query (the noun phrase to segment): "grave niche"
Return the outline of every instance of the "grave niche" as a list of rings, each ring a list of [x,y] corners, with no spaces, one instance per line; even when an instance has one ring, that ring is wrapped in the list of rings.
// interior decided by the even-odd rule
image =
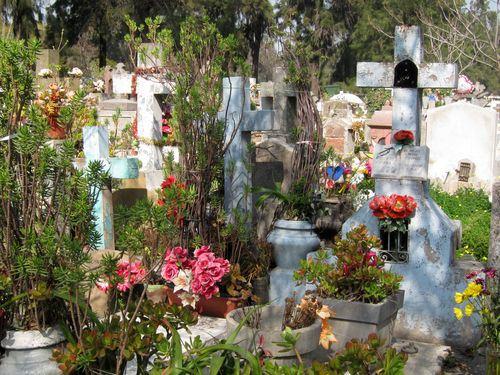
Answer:
[[[418,68],[411,60],[407,59],[398,63],[395,68],[394,73],[394,87],[403,88],[417,88],[418,76]]]

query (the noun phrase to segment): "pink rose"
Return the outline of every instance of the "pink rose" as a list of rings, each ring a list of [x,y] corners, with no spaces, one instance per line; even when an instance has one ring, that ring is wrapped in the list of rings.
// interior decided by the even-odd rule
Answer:
[[[221,267],[220,264],[216,263],[213,263],[212,266],[207,269],[207,273],[213,278],[217,281],[221,280],[222,278],[225,274],[226,273],[224,268]]]
[[[179,271],[179,269],[176,263],[174,262],[168,262],[162,266],[161,275],[165,280],[169,281],[172,281],[177,275]]]
[[[218,286],[214,285],[209,287],[204,291],[203,295],[206,299],[210,299],[213,296],[219,292],[219,290]]]
[[[198,280],[200,281],[201,286],[205,288],[214,284],[215,282],[215,281],[211,275],[207,273],[204,273],[198,276]]]
[[[131,288],[132,284],[128,282],[123,282],[125,283],[118,283],[116,287],[121,292],[125,292]]]
[[[194,256],[197,258],[202,254],[211,252],[210,246],[205,245],[199,248],[194,251]]]
[[[209,252],[207,253],[201,253],[203,254],[199,255],[198,260],[195,267],[198,268],[202,269],[206,269],[215,259],[215,255],[213,253]]]

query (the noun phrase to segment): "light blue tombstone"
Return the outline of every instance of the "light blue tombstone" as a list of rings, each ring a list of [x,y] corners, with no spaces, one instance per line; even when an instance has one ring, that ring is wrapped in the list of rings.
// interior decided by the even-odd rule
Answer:
[[[454,292],[465,287],[464,275],[470,265],[457,262],[454,257],[459,241],[460,227],[450,219],[430,197],[428,176],[429,150],[428,146],[420,146],[421,96],[423,88],[454,88],[457,84],[458,72],[455,64],[427,64],[422,62],[423,48],[421,30],[414,26],[397,26],[395,32],[394,63],[357,63],[357,85],[363,87],[394,87],[393,112],[393,133],[399,130],[411,130],[415,135],[415,146],[405,146],[398,152],[390,145],[376,145],[373,164],[373,176],[375,180],[375,194],[380,195],[400,194],[414,197],[418,206],[408,228],[408,248],[404,258],[390,260],[385,266],[403,277],[402,287],[405,291],[404,307],[399,311],[395,328],[395,335],[401,338],[435,343],[450,342],[463,346],[470,344],[477,338],[478,330],[469,322],[456,320],[453,314]],[[379,235],[378,219],[374,217],[367,203],[345,222],[342,230],[344,235],[353,228],[361,224],[366,225],[371,233]],[[413,69],[412,85],[395,85],[399,78],[398,66],[408,68],[407,74]],[[388,252],[381,251],[381,256]]]
[[[252,178],[250,166],[251,160],[249,149],[252,131],[270,131],[275,130],[274,115],[274,110],[250,110],[250,86],[249,79],[242,77],[228,77],[223,79],[223,105],[219,117],[222,121],[226,121],[225,144],[230,143],[224,157],[225,179],[224,206],[230,221],[234,219],[234,211],[238,210],[243,214],[251,214],[253,209],[252,194],[249,190],[252,186]]]
[[[109,158],[109,133],[107,127],[101,126],[83,127],[83,140],[84,152],[86,159],[86,166],[91,161],[98,160],[103,164],[104,168],[108,170],[112,178],[125,179],[137,178],[139,174],[138,158]],[[94,214],[96,221],[97,230],[101,236],[98,246],[99,249],[114,249],[114,235],[113,216],[112,193],[110,189],[104,188],[99,194],[94,210]]]

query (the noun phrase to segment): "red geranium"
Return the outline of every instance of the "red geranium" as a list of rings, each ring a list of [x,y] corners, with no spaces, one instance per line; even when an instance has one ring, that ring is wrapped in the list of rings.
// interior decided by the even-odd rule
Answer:
[[[415,139],[413,132],[408,130],[400,130],[393,134],[393,136],[395,141],[399,143],[408,144],[412,144]]]

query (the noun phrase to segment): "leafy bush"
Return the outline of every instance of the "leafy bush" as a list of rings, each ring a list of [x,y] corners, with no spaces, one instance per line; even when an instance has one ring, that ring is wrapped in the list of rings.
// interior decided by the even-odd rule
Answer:
[[[476,190],[472,188],[461,188],[455,194],[450,194],[444,191],[440,187],[434,186],[431,189],[431,196],[436,202],[451,219],[460,220],[462,224],[462,243],[457,253],[459,257],[467,254],[472,255],[478,260],[483,261],[487,259],[489,245],[491,210],[491,204],[486,193],[482,190]]]
[[[383,269],[384,263],[373,250],[381,247],[380,240],[375,236],[369,236],[366,226],[358,226],[348,233],[346,239],[338,240],[333,247],[333,253],[337,258],[335,265],[329,263],[330,254],[324,250],[320,252],[316,260],[302,260],[299,268],[295,273],[294,278],[299,282],[312,284],[316,286],[318,294],[322,297],[353,301],[358,301],[370,303],[378,303],[398,290],[402,277]]]
[[[407,355],[403,353],[397,352],[395,348],[382,349],[383,342],[374,334],[370,334],[366,340],[360,341],[355,339],[347,343],[344,349],[336,354],[327,364],[314,363],[312,368],[314,374],[353,374],[366,375],[370,374],[403,375],[403,371],[407,360]]]

